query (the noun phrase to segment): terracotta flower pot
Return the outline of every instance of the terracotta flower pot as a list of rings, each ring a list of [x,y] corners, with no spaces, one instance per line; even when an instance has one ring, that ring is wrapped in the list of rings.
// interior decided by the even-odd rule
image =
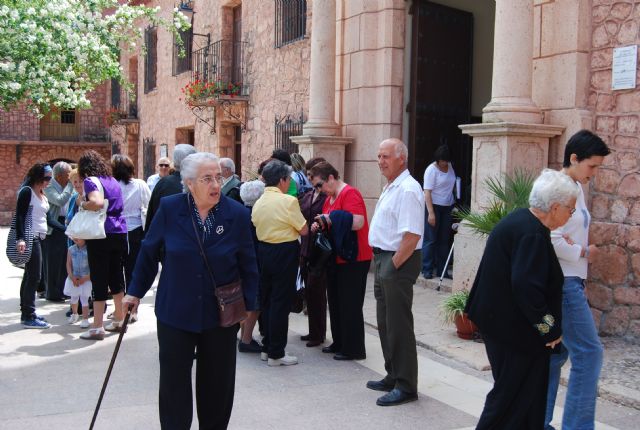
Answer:
[[[455,323],[458,337],[467,340],[473,339],[473,334],[478,330],[476,325],[469,319],[468,320],[467,314],[458,314],[455,318]]]

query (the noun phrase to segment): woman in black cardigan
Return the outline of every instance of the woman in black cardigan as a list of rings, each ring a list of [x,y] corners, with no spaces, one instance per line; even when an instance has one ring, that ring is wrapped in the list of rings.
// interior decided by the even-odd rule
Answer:
[[[574,212],[578,190],[576,184],[561,173],[546,169],[535,181],[529,199],[530,208],[516,210],[503,219],[490,234],[470,295],[466,310],[471,320],[477,324],[483,336],[495,383],[488,395],[477,429],[542,429],[544,424],[550,353],[561,342],[561,308],[563,275],[550,239],[550,231],[564,225]]]

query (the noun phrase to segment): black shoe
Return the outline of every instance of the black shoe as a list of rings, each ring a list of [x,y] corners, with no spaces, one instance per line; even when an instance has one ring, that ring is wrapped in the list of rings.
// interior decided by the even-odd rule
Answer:
[[[257,342],[256,342],[253,338],[250,343],[246,344],[241,341],[238,342],[238,351],[244,353],[258,353],[262,351],[262,346]]]
[[[366,353],[365,355],[357,356],[351,356],[341,353],[336,353],[333,358],[334,360],[343,361],[358,360],[362,360],[366,359]]]
[[[422,273],[423,278],[426,279],[431,279],[434,277],[430,274]]]
[[[393,390],[388,393],[377,399],[376,404],[379,406],[392,406],[399,405],[410,402],[415,401],[418,399],[417,393],[407,393],[395,387]]]
[[[387,383],[383,380],[377,381],[372,380],[367,382],[366,387],[372,390],[389,392],[393,390],[395,386],[391,384]]]
[[[46,298],[47,301],[59,303],[65,302],[65,299],[63,297],[59,297],[57,298]]]
[[[324,341],[325,340],[309,340],[306,344],[307,347],[313,347],[321,345]]]
[[[43,290],[42,292],[38,292],[37,294],[38,298],[43,299],[45,298],[45,293]]]
[[[450,279],[451,281],[452,277],[452,276],[447,273],[443,276],[443,279]]]
[[[301,336],[300,335],[300,340],[303,341],[307,341],[311,340],[311,338],[309,334]]]
[[[325,353],[332,353],[334,354],[338,352],[336,348],[335,348],[333,344],[332,345],[325,347],[322,348],[322,352]]]

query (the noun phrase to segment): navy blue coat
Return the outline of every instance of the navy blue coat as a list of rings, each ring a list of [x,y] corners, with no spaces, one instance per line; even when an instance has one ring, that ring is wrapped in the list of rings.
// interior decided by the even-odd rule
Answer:
[[[164,251],[161,273],[156,295],[155,311],[157,319],[162,323],[191,332],[198,332],[219,326],[218,308],[209,274],[200,253],[192,222],[187,195],[182,193],[163,198],[143,241],[127,294],[142,298],[151,287],[157,274],[162,247]],[[214,231],[208,237],[203,245],[217,285],[221,286],[241,278],[247,310],[258,310],[258,272],[249,211],[245,207],[229,198],[221,196],[215,219]]]

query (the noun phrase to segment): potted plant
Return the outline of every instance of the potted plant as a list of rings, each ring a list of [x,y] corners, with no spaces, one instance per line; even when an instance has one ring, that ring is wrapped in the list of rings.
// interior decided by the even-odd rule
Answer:
[[[441,316],[444,322],[448,324],[455,324],[458,337],[463,339],[470,340],[474,338],[474,333],[478,331],[477,327],[475,325],[467,316],[464,311],[469,297],[469,291],[465,290],[461,290],[453,293],[446,298],[441,304],[440,308]]]
[[[472,212],[467,209],[462,209],[459,215],[464,224],[471,228],[475,233],[486,237],[500,221],[511,212],[519,208],[525,208],[529,207],[528,199],[530,194],[535,177],[531,172],[524,170],[515,170],[513,174],[504,176],[504,181],[500,181],[498,177],[491,177],[485,180],[484,184],[492,196],[492,199],[488,207],[482,212]]]

